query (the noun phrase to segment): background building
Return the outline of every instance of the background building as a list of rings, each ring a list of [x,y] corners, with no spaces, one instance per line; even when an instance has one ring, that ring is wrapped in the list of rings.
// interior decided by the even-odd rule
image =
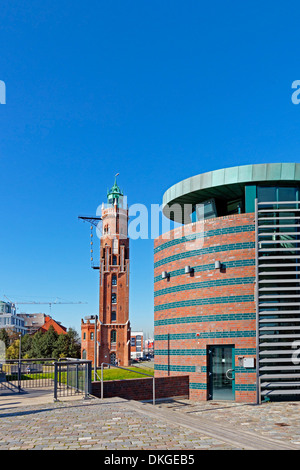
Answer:
[[[47,315],[46,314],[44,324],[42,324],[38,330],[39,331],[45,332],[48,331],[51,326],[53,327],[57,334],[67,334],[67,328],[65,327],[59,322],[53,319],[51,316]]]
[[[144,351],[145,355],[148,355],[153,356],[154,354],[154,340],[149,338],[144,341]]]
[[[9,302],[0,301],[0,328],[8,329],[15,333],[21,333],[22,335],[26,334],[27,330],[25,323],[23,318],[19,317],[16,313],[16,308],[13,303]]]
[[[39,331],[46,332],[49,328],[51,324],[55,331],[59,334],[66,334],[68,329],[59,322],[55,320],[49,315],[42,313],[35,313],[31,314],[23,313],[19,313],[16,317],[23,319],[27,334],[33,334]]]
[[[143,357],[144,353],[143,342],[143,332],[141,331],[132,331],[131,334],[131,358],[133,359],[137,359]]]
[[[172,186],[163,196],[164,215],[184,225],[184,234],[180,226],[155,240],[155,376],[186,374],[190,376],[190,398],[245,401],[254,402],[269,395],[272,399],[295,398],[300,397],[299,365],[295,358],[295,348],[300,337],[300,259],[300,163],[250,165],[219,170],[195,176]],[[183,217],[185,204],[188,208]]]
[[[28,334],[33,334],[38,331],[38,329],[42,327],[44,325],[46,317],[46,314],[42,313],[37,313],[29,314],[25,313],[21,312],[23,313],[19,313],[16,315],[20,318],[23,318],[27,331]]]
[[[129,240],[127,235],[128,217],[127,207],[123,201],[123,194],[116,182],[107,195],[107,204],[102,206],[102,235],[100,245],[100,259],[99,314],[97,329],[97,359],[98,367],[102,362],[126,366],[130,364],[130,333],[129,310]],[[94,361],[94,325],[87,321],[82,320],[81,324],[82,340],[82,357]]]

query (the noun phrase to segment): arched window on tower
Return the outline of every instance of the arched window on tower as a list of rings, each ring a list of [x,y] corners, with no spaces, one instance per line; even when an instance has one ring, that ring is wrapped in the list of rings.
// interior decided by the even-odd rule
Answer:
[[[112,330],[111,333],[111,343],[116,343],[116,330]]]
[[[115,255],[113,255],[113,265],[117,265],[117,256]]]
[[[112,285],[117,285],[117,276],[118,275],[114,274],[112,276]]]

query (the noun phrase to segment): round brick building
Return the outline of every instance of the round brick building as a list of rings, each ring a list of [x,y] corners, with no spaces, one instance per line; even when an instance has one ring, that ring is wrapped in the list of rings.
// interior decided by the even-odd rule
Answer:
[[[300,338],[300,264],[298,257],[300,246],[300,164],[277,164],[250,165],[214,171],[190,178],[171,187],[163,196],[164,214],[181,225],[156,239],[154,248],[155,288],[154,299],[155,376],[178,375],[189,375],[190,398],[208,400],[234,400],[240,402],[258,402],[262,399],[300,398],[300,366],[295,359],[295,348]]]

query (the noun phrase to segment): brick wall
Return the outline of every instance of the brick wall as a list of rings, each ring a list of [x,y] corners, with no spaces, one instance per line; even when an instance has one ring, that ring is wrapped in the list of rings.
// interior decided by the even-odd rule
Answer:
[[[203,227],[199,222],[185,226],[185,234],[180,233],[180,229],[176,229],[156,239],[154,244],[155,288],[154,324],[155,338],[155,373],[156,377],[190,374],[190,398],[207,400],[208,375],[207,345],[234,345],[235,357],[235,401],[255,402],[256,396],[256,374],[254,369],[245,369],[239,366],[238,356],[255,357],[256,333],[254,290],[255,284],[255,237],[254,214],[239,214],[206,220]],[[184,274],[186,264],[194,268],[194,274]],[[161,272],[166,270],[170,275],[168,279],[162,279]],[[215,261],[220,261],[224,267],[220,270],[215,268]]]
[[[127,399],[140,401],[145,400],[152,400],[153,396],[153,378],[145,378],[121,380],[105,381],[104,380],[103,385],[104,398],[119,397]],[[157,377],[155,380],[155,398],[157,399],[161,398],[182,397],[189,398],[189,376],[185,376],[164,377]],[[101,382],[92,382],[92,389],[91,394],[98,397],[101,397]]]

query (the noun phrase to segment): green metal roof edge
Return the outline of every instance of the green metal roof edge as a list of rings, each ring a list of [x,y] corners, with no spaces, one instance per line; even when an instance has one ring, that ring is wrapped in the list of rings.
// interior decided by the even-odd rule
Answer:
[[[227,193],[235,193],[239,186],[253,183],[279,181],[285,182],[300,181],[300,163],[270,163],[266,164],[257,164],[238,166],[216,170],[197,175],[183,180],[170,187],[163,195],[163,206],[170,205],[176,203],[180,204],[201,202],[201,194],[203,191],[203,201],[206,198],[207,190],[212,194],[221,191]]]

